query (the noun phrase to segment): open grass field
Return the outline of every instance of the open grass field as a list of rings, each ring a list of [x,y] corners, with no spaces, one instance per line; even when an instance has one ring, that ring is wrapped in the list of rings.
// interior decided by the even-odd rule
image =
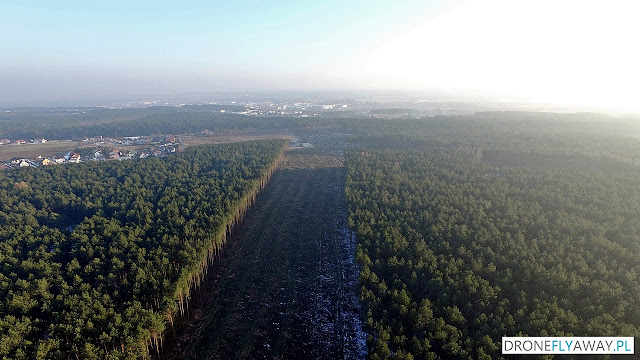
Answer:
[[[5,161],[16,157],[25,158],[37,158],[38,156],[49,157],[61,154],[77,148],[79,144],[74,142],[58,142],[51,141],[43,144],[19,144],[0,145],[0,161]]]
[[[342,151],[332,151],[324,149],[319,149],[311,148],[309,149],[299,148],[289,150],[288,155],[284,161],[282,167],[286,169],[311,169],[342,167],[344,162],[344,155]]]
[[[185,147],[209,144],[226,143],[256,140],[281,139],[292,139],[296,137],[293,135],[279,132],[267,131],[228,131],[223,133],[214,133],[207,135],[196,136],[190,135],[183,135],[182,137]]]
[[[353,263],[355,241],[346,225],[344,190],[344,167],[321,166],[335,161],[333,154],[323,155],[315,151],[296,150],[289,153],[289,157],[280,170],[275,173],[269,183],[230,240],[216,277],[198,297],[200,302],[193,311],[193,319],[175,345],[166,349],[165,357],[183,359],[250,359],[273,358],[277,359],[310,358],[330,359],[343,358],[356,359],[365,357],[365,338],[359,316],[359,308],[356,290],[358,272]]]

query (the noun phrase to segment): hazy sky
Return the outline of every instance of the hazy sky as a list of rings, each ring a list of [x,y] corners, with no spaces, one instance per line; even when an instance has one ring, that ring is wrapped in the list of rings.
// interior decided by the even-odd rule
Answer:
[[[636,1],[512,0],[410,1],[395,0],[253,1],[65,1],[7,0],[0,7],[0,102],[51,99],[63,99],[232,90],[290,90],[425,89],[474,90],[538,101],[609,106],[633,110],[639,110],[640,54],[637,39],[640,32],[640,7]]]

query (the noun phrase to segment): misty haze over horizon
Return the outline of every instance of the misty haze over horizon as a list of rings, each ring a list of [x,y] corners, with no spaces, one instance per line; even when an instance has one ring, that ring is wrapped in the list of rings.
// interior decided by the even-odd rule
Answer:
[[[562,108],[619,113],[640,112],[633,90],[640,82],[636,65],[640,60],[640,52],[631,46],[640,26],[633,18],[638,6],[630,1],[565,1],[561,3],[549,1],[409,1],[398,4],[390,1],[310,2],[289,3],[282,1],[266,4],[252,0],[238,2],[207,4],[191,1],[178,4],[116,1],[97,4],[74,1],[53,4],[37,0],[4,5],[0,20],[0,31],[7,35],[0,42],[5,54],[0,60],[0,106],[94,104],[106,101],[192,94],[267,92],[350,92],[421,93],[452,100],[482,100],[546,104]]]

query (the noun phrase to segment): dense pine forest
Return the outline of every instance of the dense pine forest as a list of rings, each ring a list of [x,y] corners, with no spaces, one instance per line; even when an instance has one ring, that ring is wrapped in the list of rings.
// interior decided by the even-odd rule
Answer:
[[[191,148],[179,155],[166,158],[124,162],[99,163],[17,170],[0,174],[0,357],[7,359],[101,359],[142,358],[160,350],[163,336],[188,309],[191,293],[198,286],[234,224],[238,222],[274,169],[283,152],[283,141],[262,141]]]
[[[220,110],[241,111],[246,109],[238,106],[199,105],[178,107],[162,106],[140,109],[117,109],[83,108],[59,109],[54,112],[44,112],[39,109],[28,109],[6,113],[0,111],[0,138],[18,139],[44,137],[48,139],[79,139],[95,136],[117,137],[146,135],[199,133],[203,130],[221,131],[266,130],[297,128],[311,125],[311,122],[299,118],[271,117],[261,118],[231,113],[222,113]]]
[[[346,153],[347,179],[346,192],[350,208],[350,222],[359,241],[357,258],[361,266],[361,299],[365,308],[370,359],[492,359],[501,357],[501,336],[634,336],[640,333],[640,224],[640,201],[637,139],[613,134],[611,129],[598,134],[594,129],[601,125],[588,119],[579,126],[566,122],[550,123],[545,115],[532,116],[536,121],[486,114],[483,121],[466,124],[454,121],[434,127],[433,131],[399,135],[380,134],[369,138],[369,148]]]
[[[305,152],[305,163],[322,155],[342,178],[315,182],[344,190],[349,226],[358,245],[355,258],[360,274],[357,290],[370,359],[500,359],[501,336],[634,336],[640,333],[640,192],[640,123],[634,118],[619,118],[596,114],[564,114],[517,112],[483,112],[470,116],[439,116],[416,119],[254,117],[220,112],[220,107],[196,107],[113,110],[49,115],[40,113],[32,129],[24,126],[30,119],[27,113],[0,116],[0,136],[67,138],[192,133],[202,130],[247,132],[269,130],[291,134],[313,145],[316,152]],[[216,262],[222,245],[286,153],[284,141],[260,141],[189,148],[183,153],[165,158],[0,171],[0,358],[13,359],[136,359],[162,355],[163,340],[188,318],[193,294]],[[235,342],[233,318],[217,314],[232,330],[222,343],[204,337],[196,352],[220,358],[223,344]],[[308,222],[308,210],[282,217],[293,234]],[[233,283],[236,278],[262,278],[260,274],[242,275],[246,260],[233,261],[232,277],[215,283]],[[269,192],[268,203],[284,215],[291,196]],[[280,281],[289,281],[288,290],[315,280],[293,278],[283,272]],[[273,339],[287,339],[293,331],[282,327],[282,334],[263,331]],[[302,236],[283,248],[297,244],[296,256],[306,253]],[[240,292],[230,299],[210,299],[207,303],[221,304],[246,297]],[[296,182],[290,179],[278,191],[295,193]],[[288,306],[281,297],[278,304],[264,303],[264,309]],[[265,284],[242,284],[242,288],[271,288]],[[249,224],[250,233],[263,233],[259,225]],[[281,343],[281,354],[297,354]],[[254,256],[250,269],[264,266]],[[344,211],[326,218],[346,218]],[[335,209],[346,207],[332,197]],[[264,299],[277,299],[277,295],[259,294]],[[263,319],[252,325],[270,325]]]
[[[372,358],[387,358],[392,352],[395,358],[497,358],[500,354],[499,347],[501,336],[633,336],[640,333],[640,278],[640,226],[637,221],[640,211],[639,172],[612,174],[490,167],[464,152],[363,152],[349,153],[347,195],[352,207],[352,221],[360,243],[358,258],[361,264],[362,298],[368,309],[366,322],[373,332],[370,345]]]

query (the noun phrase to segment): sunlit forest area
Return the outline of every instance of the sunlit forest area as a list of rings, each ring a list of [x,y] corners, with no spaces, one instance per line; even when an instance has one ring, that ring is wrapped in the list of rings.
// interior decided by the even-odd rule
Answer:
[[[0,356],[7,359],[49,359],[60,358],[105,359],[144,358],[161,347],[163,335],[188,308],[192,290],[198,287],[231,230],[253,201],[258,190],[264,186],[282,154],[284,141],[263,141],[192,148],[177,156],[142,161],[98,163],[21,170],[3,173],[0,178],[0,248],[0,315]]]
[[[198,133],[203,129],[244,131],[281,130],[328,151],[344,152],[345,190],[349,226],[357,241],[356,262],[360,272],[357,288],[370,359],[500,359],[501,336],[634,336],[640,333],[640,159],[640,129],[636,119],[594,114],[564,114],[521,112],[484,112],[469,116],[439,116],[416,119],[251,117],[193,107],[184,109],[110,110],[94,118],[65,114],[64,126],[56,127],[53,118],[42,115],[39,127],[25,128],[26,117],[0,117],[0,137],[80,138],[100,134],[111,136]],[[271,140],[187,148],[184,153],[164,158],[9,170],[0,172],[0,357],[9,359],[94,358],[98,359],[147,358],[158,355],[164,338],[189,306],[190,294],[204,278],[231,228],[242,225],[242,216],[285,156],[286,142]]]

